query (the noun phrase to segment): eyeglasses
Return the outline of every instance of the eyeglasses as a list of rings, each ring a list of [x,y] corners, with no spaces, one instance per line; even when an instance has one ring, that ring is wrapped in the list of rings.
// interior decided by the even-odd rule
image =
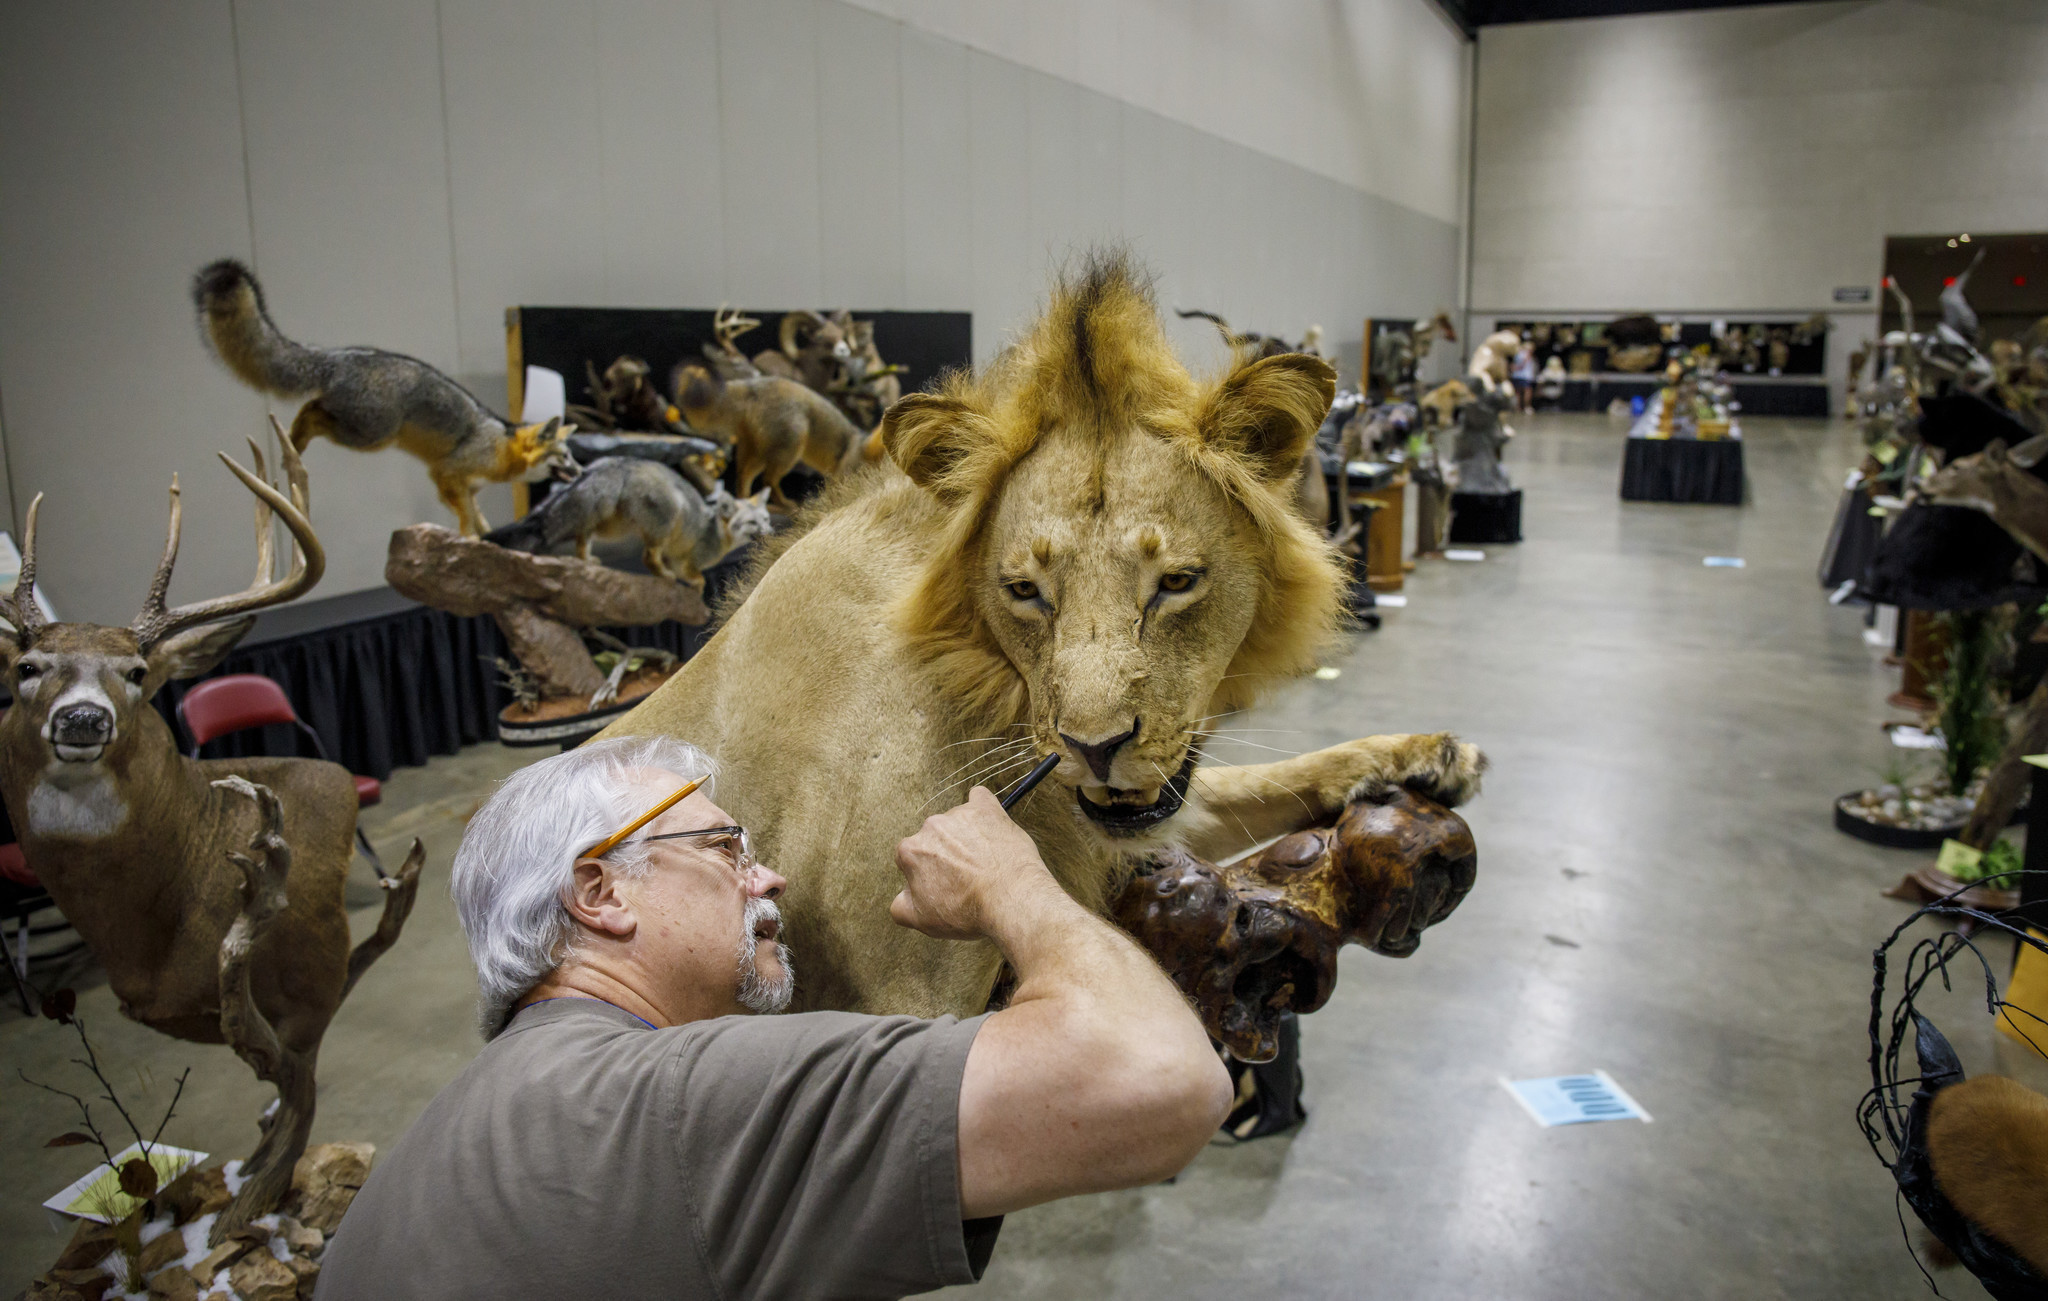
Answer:
[[[759,864],[752,853],[750,839],[746,830],[738,825],[723,826],[651,835],[636,840],[621,842],[622,845],[651,843],[656,841],[691,838],[704,838],[713,848],[723,850],[740,873],[745,874]]]

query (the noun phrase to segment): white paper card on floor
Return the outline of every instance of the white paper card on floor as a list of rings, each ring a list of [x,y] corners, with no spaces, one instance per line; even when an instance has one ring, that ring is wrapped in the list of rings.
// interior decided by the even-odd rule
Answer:
[[[1915,750],[1946,750],[1945,740],[1937,733],[1931,733],[1911,724],[1900,723],[1889,726],[1886,730],[1894,747]]]
[[[1703,558],[1704,567],[1717,568],[1729,568],[1740,569],[1745,567],[1745,560],[1740,557],[1710,556]]]
[[[1590,1073],[1512,1081],[1502,1078],[1501,1082],[1538,1124],[1545,1127],[1635,1118],[1649,1124],[1653,1118],[1602,1069]]]
[[[143,1146],[136,1142],[116,1153],[112,1164],[103,1162],[41,1204],[50,1210],[108,1225],[127,1215],[141,1200],[122,1192],[119,1187],[118,1166],[144,1154]],[[156,1142],[146,1153],[150,1163],[158,1171],[158,1187],[166,1186],[186,1170],[203,1162],[209,1154]]]
[[[1447,549],[1442,553],[1444,558],[1449,561],[1474,562],[1484,561],[1487,555],[1483,550],[1471,549]]]
[[[1375,606],[1379,608],[1404,608],[1407,604],[1407,596],[1399,594],[1378,594],[1375,598]]]

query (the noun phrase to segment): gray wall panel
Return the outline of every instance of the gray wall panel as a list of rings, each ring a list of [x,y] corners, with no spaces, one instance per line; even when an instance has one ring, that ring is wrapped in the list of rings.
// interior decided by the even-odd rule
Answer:
[[[899,309],[905,300],[903,226],[903,136],[900,91],[898,25],[852,6],[829,2],[819,7],[818,126],[823,264],[819,301],[825,305]]]
[[[453,370],[459,363],[437,24],[432,0],[374,0],[364,5],[242,3],[236,9],[256,269],[279,327],[302,342],[333,345],[371,342]],[[393,518],[441,519],[445,514],[418,463],[402,453],[362,454],[321,440],[306,450],[315,525],[329,558],[323,590],[348,591],[381,584],[385,546]],[[214,367],[206,382],[226,393],[244,392],[224,368]],[[269,405],[287,423],[299,403],[277,398]]]
[[[601,152],[580,163],[564,160],[587,180],[586,200],[597,206],[603,225],[604,279],[572,301],[627,306],[715,305],[726,298],[723,193],[719,121],[717,10],[715,0],[597,0],[595,42],[607,73],[592,86],[600,111]]]
[[[977,361],[988,359],[1004,346],[1012,332],[1025,324],[1044,276],[1045,250],[1032,243],[1028,73],[1016,65],[975,52],[969,53],[971,227],[974,258],[973,305]]]
[[[968,53],[964,48],[906,26],[899,28],[901,81],[903,256],[905,306],[913,309],[960,310],[972,303],[974,250],[971,194]]]
[[[789,304],[821,302],[821,248],[819,102],[816,8],[815,0],[724,0],[719,13],[721,127],[728,293],[738,301]]]
[[[65,617],[125,623],[135,613],[161,549],[170,476],[181,473],[185,500],[185,547],[172,593],[181,601],[239,588],[250,580],[249,496],[212,457],[217,449],[241,451],[244,436],[263,431],[261,401],[236,386],[218,383],[197,341],[187,288],[194,269],[213,256],[250,254],[231,16],[226,2],[163,5],[140,1],[92,6],[0,5],[0,200],[0,391],[5,393],[9,458],[22,511],[43,491],[40,560],[45,591]]]
[[[595,5],[589,0],[440,0],[461,374],[503,376],[505,307],[522,303],[591,302],[605,281],[600,102],[593,90],[599,75]],[[501,409],[506,399],[501,377],[493,388],[479,384],[479,395]]]

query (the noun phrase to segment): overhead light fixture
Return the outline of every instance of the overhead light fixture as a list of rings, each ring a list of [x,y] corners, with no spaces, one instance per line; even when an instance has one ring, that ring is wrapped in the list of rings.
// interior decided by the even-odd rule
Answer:
[[[1947,247],[1954,248],[1958,247],[1958,239],[1952,238],[1947,241]]]
[[[1959,238],[1962,243],[1969,243],[1971,239],[1970,234],[1964,233],[1959,236]]]

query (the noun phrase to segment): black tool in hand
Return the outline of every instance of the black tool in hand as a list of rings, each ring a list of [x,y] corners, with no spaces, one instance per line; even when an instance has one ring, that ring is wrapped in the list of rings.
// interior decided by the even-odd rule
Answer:
[[[1005,794],[1000,799],[1001,808],[1008,811],[1046,777],[1060,762],[1061,756],[1057,752],[1048,755]]]

